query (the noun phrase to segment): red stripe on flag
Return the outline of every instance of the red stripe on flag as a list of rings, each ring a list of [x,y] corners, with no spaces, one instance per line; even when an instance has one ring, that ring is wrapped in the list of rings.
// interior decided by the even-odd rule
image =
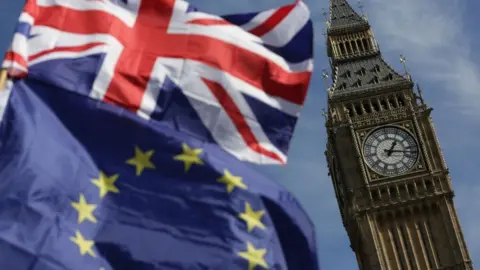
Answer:
[[[233,99],[229,96],[228,92],[219,83],[202,78],[203,81],[212,92],[222,107],[234,124],[236,128],[246,143],[249,148],[258,153],[276,160],[284,164],[286,163],[275,153],[268,150],[261,146],[255,136],[252,132],[249,126],[240,110],[237,106]]]
[[[111,81],[107,91],[104,97],[104,101],[122,106],[133,112],[137,112],[140,107],[145,91],[152,73],[153,68],[156,60],[156,56],[152,54],[148,54],[138,58],[139,53],[143,53],[131,48],[125,48],[118,59],[114,71],[114,77]]]
[[[29,60],[32,61],[44,55],[54,52],[81,52],[92,48],[97,46],[104,45],[104,43],[101,43],[97,42],[95,43],[91,43],[80,46],[70,47],[56,47],[52,49],[43,51],[29,57]]]
[[[304,102],[308,88],[311,72],[289,72],[274,62],[258,54],[224,41],[202,35],[170,34],[166,33],[168,27],[160,22],[150,22],[154,18],[152,13],[144,14],[145,18],[139,19],[133,29],[127,26],[120,20],[110,14],[100,11],[80,11],[58,6],[53,7],[39,7],[40,11],[36,21],[36,25],[43,25],[58,29],[62,31],[80,34],[86,34],[101,33],[113,35],[123,44],[124,48],[122,55],[129,55],[129,59],[119,60],[116,66],[117,71],[114,80],[118,77],[124,82],[128,82],[129,87],[118,84],[114,87],[110,87],[108,96],[111,101],[118,101],[134,110],[140,107],[141,98],[148,82],[142,79],[138,80],[133,78],[137,76],[151,76],[143,72],[150,73],[153,67],[151,58],[166,57],[195,60],[216,68],[232,75],[250,84],[272,96],[300,105]],[[287,12],[294,6],[286,6],[281,13]],[[131,100],[128,96],[134,92],[138,92]],[[150,5],[158,1],[144,1]],[[144,66],[143,63],[149,63],[150,67]],[[51,14],[59,14],[52,17]],[[65,16],[69,20],[64,20]]]
[[[123,32],[128,32],[122,34],[127,34],[131,29],[119,19],[112,15],[106,12],[95,10],[76,10],[61,6],[46,6],[48,7],[38,6],[38,15],[35,19],[35,26],[46,26],[66,32],[89,35],[87,34],[110,34],[118,38]]]
[[[36,15],[38,15],[39,10],[36,2],[38,0],[27,0],[25,5],[23,9],[23,12],[27,13],[35,19]]]
[[[303,104],[307,93],[311,72],[290,72],[285,70],[276,63],[256,53],[227,42],[205,36],[193,35],[188,36],[172,35],[168,39],[169,43],[162,43],[164,57],[181,58],[189,59],[201,62],[230,74],[250,84],[271,96],[278,97],[295,104],[301,105]],[[239,38],[238,42],[242,42]]]
[[[197,19],[187,22],[190,24],[204,25],[208,26],[217,25],[232,25],[231,23],[225,20],[215,19]]]
[[[293,5],[283,6],[276,11],[263,23],[248,32],[260,37],[264,35],[270,31],[276,26],[283,20],[287,17],[290,12],[297,5]]]
[[[13,62],[15,62],[19,65],[27,69],[27,63],[25,58],[24,60],[24,57],[17,53],[13,51],[8,51],[5,56],[5,60]]]
[[[172,35],[167,34],[176,0],[142,0],[138,13],[136,21],[133,28],[128,27],[114,17],[112,28],[108,33],[114,36],[121,42],[124,47],[115,67],[114,76],[110,83],[104,98],[105,101],[122,105],[132,111],[137,112],[141,105],[156,59],[165,55],[164,50],[165,50],[164,43],[170,43],[169,37]],[[169,46],[175,46],[175,44],[169,44]],[[98,20],[102,20],[102,15]]]

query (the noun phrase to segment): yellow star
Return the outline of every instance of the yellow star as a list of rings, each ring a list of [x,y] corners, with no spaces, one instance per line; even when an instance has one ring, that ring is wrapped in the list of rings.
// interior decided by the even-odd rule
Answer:
[[[151,158],[154,153],[154,150],[150,150],[146,152],[142,152],[142,151],[139,147],[135,146],[135,157],[131,158],[125,162],[130,165],[136,166],[136,176],[140,176],[144,169],[146,168],[151,169],[155,169],[155,165],[150,161]]]
[[[220,178],[217,179],[218,182],[226,184],[227,192],[227,193],[231,193],[235,187],[241,188],[243,189],[247,189],[247,187],[243,182],[241,177],[232,175],[229,171],[225,169],[224,171],[224,175]]]
[[[82,192],[80,195],[79,202],[72,202],[71,204],[73,208],[78,211],[78,223],[80,224],[86,219],[92,222],[92,223],[96,223],[97,221],[94,215],[93,216],[93,212],[97,207],[97,205],[93,204],[88,204]]]
[[[182,154],[180,154],[174,157],[174,160],[180,161],[184,162],[185,172],[188,172],[192,165],[195,164],[202,165],[204,164],[202,160],[201,160],[199,156],[202,152],[202,149],[198,148],[192,149],[186,144],[184,143],[182,146],[183,150]]]
[[[251,232],[255,227],[259,227],[259,228],[264,230],[266,226],[262,223],[261,219],[265,212],[264,210],[256,211],[258,212],[253,211],[252,207],[251,206],[247,201],[245,204],[245,212],[240,214],[239,217],[244,220],[247,224],[248,228],[248,232]]]
[[[265,269],[268,269],[269,267],[264,258],[263,258],[267,252],[266,249],[257,249],[249,242],[247,242],[247,251],[237,253],[239,254],[237,255],[248,261],[248,269],[251,270],[255,269],[256,265],[260,266]]]
[[[115,193],[119,193],[119,192],[118,188],[114,185],[115,181],[118,179],[119,175],[117,174],[113,175],[109,177],[106,175],[101,171],[100,170],[100,175],[98,179],[93,179],[92,182],[94,184],[99,188],[100,192],[100,197],[102,198],[109,192]]]
[[[84,255],[88,253],[90,256],[95,257],[96,257],[96,255],[92,249],[93,245],[94,245],[94,241],[84,239],[83,235],[77,230],[76,232],[76,236],[74,237],[70,237],[70,240],[76,244],[79,247],[81,255]]]

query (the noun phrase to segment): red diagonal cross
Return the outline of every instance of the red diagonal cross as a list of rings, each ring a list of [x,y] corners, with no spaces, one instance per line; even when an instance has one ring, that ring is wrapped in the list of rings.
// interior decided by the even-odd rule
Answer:
[[[303,104],[307,89],[310,76],[310,72],[295,73],[287,72],[277,64],[262,56],[232,44],[211,37],[192,34],[172,34],[167,32],[174,8],[175,0],[142,0],[136,21],[133,27],[128,26],[118,18],[105,12],[93,10],[80,11],[61,6],[42,7],[35,4],[36,0],[29,0],[27,4],[25,10],[35,18],[35,25],[49,26],[65,32],[80,34],[108,34],[115,37],[124,47],[115,67],[114,75],[104,97],[105,101],[118,104],[136,112],[139,108],[155,62],[158,57],[166,57],[195,60],[224,71],[250,84],[272,96],[279,97],[296,104]],[[262,147],[250,130],[246,122],[231,115],[236,113],[231,108],[234,104],[227,108],[222,104],[247,144],[252,150],[278,160],[282,160],[276,154]],[[207,84],[214,94],[219,94],[221,89],[214,82]],[[99,45],[93,44],[64,49],[71,51],[85,50],[90,46]],[[203,21],[189,23],[204,24]],[[103,1],[101,0],[83,0],[87,1]]]
[[[124,46],[122,53],[116,64],[115,73],[105,97],[107,101],[120,104],[136,111],[139,107],[157,56],[195,60],[222,70],[247,82],[273,96],[279,97],[296,104],[303,103],[308,84],[310,72],[290,73],[285,71],[275,63],[259,55],[229,43],[208,36],[181,34],[167,34],[168,25],[172,15],[175,0],[142,0],[137,19],[133,27],[126,26],[120,19],[105,12],[92,10],[80,11],[71,9],[61,6],[43,7],[35,6],[35,24],[49,26],[67,32],[82,34],[89,34],[100,33],[112,35]]]

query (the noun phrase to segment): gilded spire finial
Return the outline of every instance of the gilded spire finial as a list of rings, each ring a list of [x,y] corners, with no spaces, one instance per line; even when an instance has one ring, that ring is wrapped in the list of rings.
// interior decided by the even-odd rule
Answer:
[[[326,122],[328,119],[328,114],[325,108],[322,108],[322,116],[324,116]]]
[[[329,76],[326,69],[322,69],[322,76],[324,79],[326,88],[328,89],[329,87]]]
[[[406,63],[406,57],[404,57],[401,53],[400,57],[400,61],[403,65],[406,77],[407,77],[407,79],[411,80],[411,76],[408,70]]]
[[[364,10],[364,5],[361,0],[359,0],[357,4],[359,9],[361,13],[362,18],[367,19],[367,15],[366,17]]]
[[[327,28],[330,24],[328,16],[328,13],[325,8],[322,8],[323,13],[322,11],[322,13],[324,17],[325,21],[325,23],[327,26]]]
[[[322,34],[324,37],[326,42],[327,40],[328,42],[328,36],[327,38],[328,35],[326,30],[324,29],[322,29]]]
[[[330,97],[332,93],[332,89],[333,90],[329,85],[330,85],[329,82],[329,76],[326,70],[327,69],[322,69],[322,76],[324,79],[326,90],[328,94],[328,97]]]

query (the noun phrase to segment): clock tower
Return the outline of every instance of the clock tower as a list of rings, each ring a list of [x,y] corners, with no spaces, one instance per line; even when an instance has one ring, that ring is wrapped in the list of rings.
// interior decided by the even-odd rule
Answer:
[[[342,219],[360,268],[366,270],[473,269],[453,201],[454,194],[447,169],[431,118],[432,109],[423,100],[420,87],[415,85],[408,74],[402,75],[395,71],[383,58],[371,28],[366,19],[355,12],[346,0],[330,0],[330,17],[328,22],[327,49],[332,69],[333,86],[328,89],[328,108],[326,125],[328,136],[326,156]]]

